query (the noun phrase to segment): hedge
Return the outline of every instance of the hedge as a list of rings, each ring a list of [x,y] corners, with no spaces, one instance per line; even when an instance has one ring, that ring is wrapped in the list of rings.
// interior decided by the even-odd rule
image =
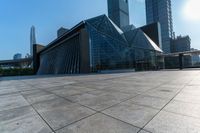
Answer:
[[[33,75],[34,73],[32,68],[14,68],[4,69],[0,68],[0,76],[18,76],[29,75]]]

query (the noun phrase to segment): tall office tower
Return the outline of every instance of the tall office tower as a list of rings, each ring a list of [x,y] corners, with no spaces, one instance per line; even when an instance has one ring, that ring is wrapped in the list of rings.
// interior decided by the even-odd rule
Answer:
[[[35,27],[33,26],[31,27],[30,38],[30,55],[33,56],[33,44],[36,44],[35,29]]]
[[[155,22],[159,22],[161,26],[162,45],[162,49],[165,53],[169,53],[171,52],[170,50],[171,40],[173,37],[173,30],[172,13],[171,4],[171,0],[145,0],[146,6],[146,18],[147,24],[150,24]]]
[[[125,26],[129,25],[129,7],[128,0],[107,0],[108,4],[108,15],[111,20],[119,27],[121,28]]]

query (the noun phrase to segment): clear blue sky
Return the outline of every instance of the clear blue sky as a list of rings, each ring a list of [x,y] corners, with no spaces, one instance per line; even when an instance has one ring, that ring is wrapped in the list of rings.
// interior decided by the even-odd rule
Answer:
[[[46,45],[54,39],[56,38],[56,32],[59,27],[64,27],[69,28],[73,26],[82,20],[103,14],[107,14],[107,0],[0,0],[0,60],[5,59],[11,59],[15,53],[22,53],[24,57],[26,53],[29,53],[30,41],[30,29],[33,24],[36,28],[36,38],[38,43]],[[185,35],[189,34],[192,39],[192,47],[200,48],[200,36],[200,21],[190,22],[183,14],[183,7],[187,1],[200,1],[198,0],[172,0],[173,9],[174,29],[178,36],[180,34]],[[130,13],[131,23],[137,26],[145,25],[145,9],[144,0],[130,0]]]

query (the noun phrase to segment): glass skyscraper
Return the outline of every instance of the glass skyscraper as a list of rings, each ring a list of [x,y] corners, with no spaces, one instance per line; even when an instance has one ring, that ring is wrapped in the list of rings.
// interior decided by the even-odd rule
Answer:
[[[119,27],[121,28],[126,26],[129,25],[129,5],[128,0],[107,0],[108,4],[108,15],[111,20]]]
[[[33,44],[36,44],[35,29],[35,27],[33,26],[31,27],[30,36],[30,55],[33,56]]]
[[[173,28],[172,15],[171,4],[171,0],[145,0],[146,6],[146,18],[147,24],[150,24],[155,22],[159,22],[161,26],[162,46],[162,50],[166,53],[170,53],[171,51],[170,47],[171,43],[171,39],[173,38]]]

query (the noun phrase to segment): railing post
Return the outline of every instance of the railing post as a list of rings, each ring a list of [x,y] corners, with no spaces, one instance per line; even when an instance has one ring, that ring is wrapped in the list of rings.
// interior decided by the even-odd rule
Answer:
[[[182,70],[183,68],[183,54],[179,54],[179,69]]]

